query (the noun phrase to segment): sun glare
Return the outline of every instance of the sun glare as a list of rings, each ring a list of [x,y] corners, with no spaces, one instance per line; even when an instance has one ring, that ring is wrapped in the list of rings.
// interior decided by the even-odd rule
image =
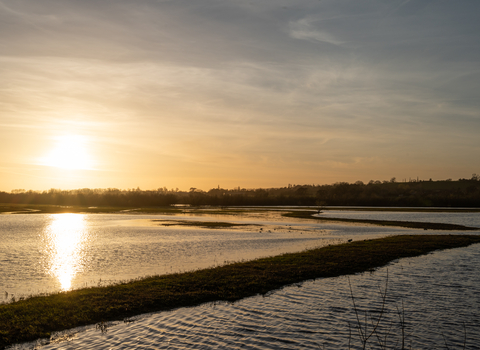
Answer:
[[[46,268],[48,273],[57,279],[61,286],[62,290],[69,290],[76,274],[82,271],[85,261],[85,247],[88,242],[89,236],[86,223],[85,215],[79,214],[55,214],[51,216],[52,220],[46,229],[44,237],[45,243],[45,253],[47,257],[47,264]]]
[[[86,144],[86,138],[77,135],[61,136],[57,138],[57,143],[54,149],[43,159],[42,164],[48,166],[66,169],[92,169],[92,163],[87,151]]]

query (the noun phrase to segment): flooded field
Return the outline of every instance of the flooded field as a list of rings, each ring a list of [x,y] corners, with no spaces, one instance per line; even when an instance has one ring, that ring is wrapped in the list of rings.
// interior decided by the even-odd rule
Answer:
[[[0,291],[4,302],[24,296],[62,291],[96,285],[101,285],[153,275],[187,271],[225,264],[229,262],[245,260],[291,252],[342,242],[351,239],[361,239],[403,233],[405,229],[327,224],[282,217],[280,212],[252,212],[239,215],[156,215],[110,214],[13,214],[0,216],[0,233],[1,237],[0,254]],[[211,228],[200,227],[197,222],[227,222],[239,226]],[[179,225],[180,222],[193,225]]]
[[[361,324],[365,326],[364,318],[367,311],[368,329],[372,329],[370,322],[378,317],[382,308],[382,298],[380,294],[387,286],[385,307],[377,334],[389,349],[398,349],[404,339],[407,349],[443,349],[446,341],[450,349],[476,349],[480,349],[480,276],[477,272],[480,265],[480,248],[476,245],[470,247],[437,252],[425,256],[402,259],[374,272],[334,278],[321,279],[283,288],[265,297],[261,296],[249,298],[233,303],[212,303],[190,308],[180,308],[172,311],[144,315],[124,321],[108,323],[104,333],[94,326],[80,328],[57,334],[56,340],[43,346],[39,343],[12,347],[19,350],[36,348],[46,350],[102,349],[107,350],[148,349],[362,349],[357,329],[358,324],[350,293],[351,285]],[[370,349],[382,349],[373,336]],[[404,337],[398,311],[404,319]]]
[[[207,349],[215,348],[244,349],[332,349],[359,348],[358,324],[351,299],[350,284],[363,323],[366,310],[368,321],[380,313],[382,302],[379,291],[388,286],[382,325],[377,331],[391,346],[403,339],[412,343],[412,349],[434,349],[444,346],[446,340],[450,348],[462,348],[466,331],[468,349],[479,349],[480,335],[480,247],[475,246],[439,252],[415,258],[403,259],[375,272],[306,282],[301,285],[287,287],[266,297],[253,297],[232,304],[218,303],[141,316],[125,322],[109,323],[105,334],[93,326],[58,334],[59,341],[44,345],[32,344],[13,347],[26,349],[36,346],[43,349]],[[279,211],[236,215],[189,215],[27,214],[3,215],[0,219],[2,239],[0,285],[4,293],[4,303],[25,295],[66,290],[91,285],[106,284],[149,275],[191,270],[247,259],[296,251],[339,242],[398,234],[452,233],[459,234],[463,232],[440,232],[377,226],[333,224],[282,217]],[[478,223],[478,213],[464,213],[465,219],[455,223],[472,226]],[[445,213],[428,213],[430,222],[445,222]],[[402,338],[398,310],[404,310],[406,335]],[[342,211],[338,217],[353,217],[359,213]],[[212,228],[210,223],[229,223],[233,226]],[[330,211],[325,215],[337,214]]]

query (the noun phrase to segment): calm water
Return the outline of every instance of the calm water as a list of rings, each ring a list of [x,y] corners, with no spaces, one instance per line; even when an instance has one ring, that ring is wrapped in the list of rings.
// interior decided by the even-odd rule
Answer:
[[[277,214],[253,214],[242,217],[105,215],[60,214],[56,215],[16,215],[0,215],[1,244],[0,249],[0,286],[5,292],[4,301],[10,301],[11,295],[33,294],[76,288],[84,285],[101,284],[153,274],[195,269],[233,261],[299,250],[352,239],[362,239],[402,233],[426,233],[422,230],[325,224],[282,218]],[[347,277],[309,281],[300,286],[287,287],[267,297],[250,298],[234,304],[206,305],[139,317],[135,322],[112,324],[105,335],[91,327],[71,332],[64,336],[70,340],[46,345],[41,349],[207,349],[215,348],[278,349],[300,349],[309,348],[344,349],[348,347],[349,321],[353,331],[356,324]],[[386,320],[383,324],[393,327],[389,340],[395,341],[399,332],[396,308],[404,301],[408,338],[414,349],[435,349],[444,347],[444,335],[451,349],[463,342],[463,321],[467,331],[468,349],[480,349],[480,246],[476,246],[440,252],[421,257],[402,260],[388,267],[389,276]],[[374,312],[379,309],[379,287],[385,285],[387,272],[385,268],[372,274],[368,273],[350,277],[359,310]],[[259,225],[227,230],[216,230],[181,227],[166,227],[151,223],[153,219],[229,221]],[[452,222],[472,226],[478,223],[478,213],[466,214],[465,222]],[[445,213],[433,213],[432,222],[445,222]],[[352,341],[358,340],[358,334],[352,333]],[[408,217],[407,221],[422,221]]]

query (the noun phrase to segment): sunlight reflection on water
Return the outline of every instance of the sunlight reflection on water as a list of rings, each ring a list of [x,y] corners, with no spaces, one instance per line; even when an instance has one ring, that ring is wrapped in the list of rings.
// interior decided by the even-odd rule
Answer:
[[[43,253],[47,256],[44,267],[46,272],[57,279],[61,286],[62,291],[70,290],[74,276],[82,271],[85,263],[85,252],[89,238],[89,232],[87,228],[85,215],[79,214],[55,214],[51,216],[51,221],[45,229],[43,233]]]
[[[394,234],[405,234],[466,233],[459,231],[426,231],[391,227],[336,224],[282,217],[280,212],[257,213],[253,212],[234,216],[196,215],[66,214],[22,214],[2,215],[0,222],[0,297],[0,302],[10,302],[15,298],[109,284],[153,275],[195,270],[233,262],[286,253],[352,240],[376,238]],[[191,226],[164,226],[156,220],[195,221],[224,221],[245,225],[235,228],[213,229]],[[432,223],[443,219],[446,213],[437,213]],[[463,220],[475,218],[479,213],[468,213]]]

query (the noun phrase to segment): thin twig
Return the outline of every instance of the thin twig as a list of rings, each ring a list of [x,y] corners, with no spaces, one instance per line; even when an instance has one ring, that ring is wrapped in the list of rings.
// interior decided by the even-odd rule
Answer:
[[[366,349],[366,345],[370,337],[375,334],[378,327],[385,311],[386,298],[387,294],[388,286],[388,268],[387,273],[384,292],[383,293],[380,287],[380,294],[382,298],[382,304],[380,312],[375,324],[372,323],[373,328],[372,331],[368,332],[368,314],[365,310],[365,320],[364,325],[365,323],[364,330],[362,327],[362,323],[360,320],[358,309],[355,302],[355,298],[353,292],[350,279],[348,278],[349,287],[355,314],[357,320],[358,328],[360,339],[362,343],[363,349]],[[370,319],[372,320],[372,316]]]
[[[406,339],[405,332],[405,313],[403,300],[401,301],[402,305],[402,310],[401,312],[397,304],[396,307],[398,316],[399,318],[401,330],[401,339],[402,343],[401,350],[405,350],[405,337]]]
[[[449,347],[448,347],[446,339],[444,334],[442,332],[442,336],[444,340],[446,349],[449,350]]]
[[[350,293],[354,309],[355,315],[356,315],[357,323],[359,330],[361,340],[363,343],[364,338],[363,333],[363,331],[361,327],[361,322],[359,318],[358,311],[355,301],[350,279],[351,278],[347,277],[349,285],[350,291]]]
[[[348,345],[348,349],[350,350],[351,348],[351,343],[352,335],[351,326],[350,322],[348,322],[349,330],[349,336],[348,341],[349,339]]]

